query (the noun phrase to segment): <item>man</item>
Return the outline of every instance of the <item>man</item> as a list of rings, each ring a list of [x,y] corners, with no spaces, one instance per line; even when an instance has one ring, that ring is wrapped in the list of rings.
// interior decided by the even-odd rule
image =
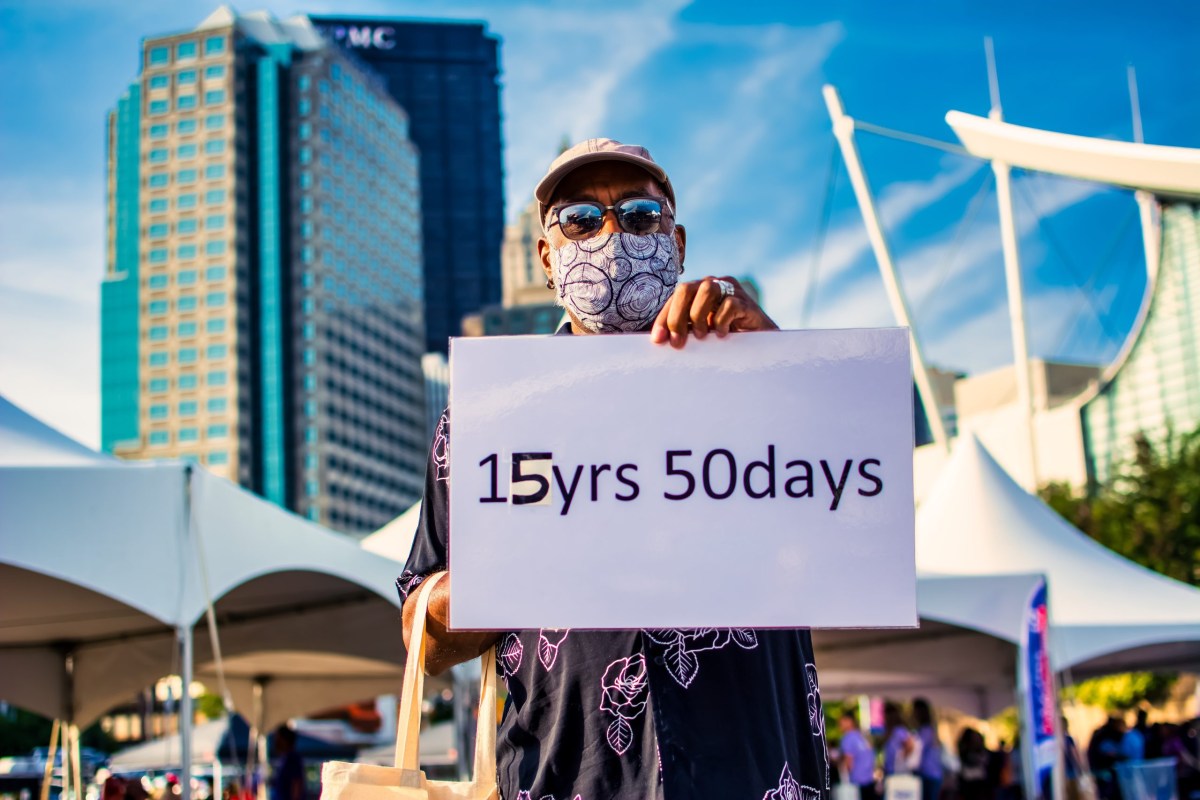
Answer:
[[[446,630],[452,574],[434,589],[427,618],[427,668],[434,674],[497,645],[497,662],[509,694],[497,739],[498,783],[507,800],[605,800],[609,798],[823,798],[829,789],[823,715],[808,631],[723,629],[594,631],[568,630],[517,631],[505,634]],[[668,176],[644,148],[593,138],[560,154],[536,188],[545,234],[538,246],[547,281],[571,318],[559,335],[649,331],[652,343],[683,348],[689,339],[777,327],[732,278],[680,282],[686,248],[685,230],[675,222],[675,195]],[[397,586],[406,598],[426,576],[447,567],[448,460],[453,453],[448,410],[439,425],[426,478],[425,496],[413,548]],[[404,633],[407,645],[416,603],[405,602]],[[716,575],[713,591],[732,591]]]

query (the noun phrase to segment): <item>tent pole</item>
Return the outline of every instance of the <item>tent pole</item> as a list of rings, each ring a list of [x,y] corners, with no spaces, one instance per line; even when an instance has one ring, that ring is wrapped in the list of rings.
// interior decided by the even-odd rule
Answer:
[[[853,188],[867,229],[868,237],[876,258],[890,306],[898,324],[910,328],[910,347],[913,373],[924,412],[935,443],[944,450],[949,450],[950,445],[918,336],[874,205],[874,201],[854,138],[854,120],[845,114],[836,87],[825,85],[823,92],[835,135],[848,170]]]
[[[182,625],[176,628],[180,646],[181,666],[181,695],[178,708],[181,752],[180,800],[191,800],[192,743],[193,709],[190,687],[193,679],[193,644],[191,626]]]
[[[57,752],[61,722],[57,718],[53,722],[51,735],[46,763],[44,770],[43,779],[40,789],[40,800],[49,800],[49,794]]]

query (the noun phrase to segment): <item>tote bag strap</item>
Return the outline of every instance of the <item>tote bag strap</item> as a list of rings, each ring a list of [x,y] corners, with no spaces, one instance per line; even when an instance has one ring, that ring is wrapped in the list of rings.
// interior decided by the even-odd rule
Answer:
[[[439,572],[429,577],[419,586],[414,620],[411,632],[404,676],[401,705],[398,722],[395,756],[395,766],[402,769],[419,770],[419,745],[420,723],[424,678],[426,620],[430,598],[435,585],[445,576],[446,572]]]
[[[473,777],[475,783],[479,784],[494,780],[496,775],[496,759],[497,711],[495,645],[481,655],[481,677]]]

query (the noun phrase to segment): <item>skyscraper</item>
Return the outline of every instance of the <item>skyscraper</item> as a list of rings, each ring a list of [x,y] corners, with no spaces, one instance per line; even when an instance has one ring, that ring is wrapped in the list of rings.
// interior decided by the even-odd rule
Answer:
[[[408,21],[390,18],[313,16],[313,24],[384,78],[389,93],[409,114],[412,138],[420,153],[427,350],[447,353],[448,337],[459,333],[462,317],[501,300],[500,250],[504,232],[503,178],[498,73],[498,41],[479,23]]]
[[[374,76],[319,35],[305,17],[280,23],[265,12],[238,16],[223,6],[193,30],[144,40],[141,73],[108,116],[108,260],[102,292],[102,438],[104,449],[126,458],[179,457],[195,460],[284,506],[346,532],[375,530],[420,496],[426,446],[421,358],[424,348],[417,152],[409,139],[407,116]]]

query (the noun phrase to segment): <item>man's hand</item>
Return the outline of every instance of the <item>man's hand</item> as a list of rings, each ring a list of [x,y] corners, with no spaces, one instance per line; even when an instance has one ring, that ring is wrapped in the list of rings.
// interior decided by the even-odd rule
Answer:
[[[774,330],[778,327],[733,277],[716,278],[708,277],[701,280],[677,284],[673,294],[656,318],[651,330],[651,340],[656,344],[670,343],[672,347],[679,349],[685,346],[689,332],[698,339],[704,339],[710,331],[721,337],[732,331],[749,331]],[[723,295],[718,279],[734,286],[734,294],[727,296]]]
[[[447,574],[434,588],[429,603],[426,624],[425,672],[430,675],[437,675],[454,665],[477,657],[498,640],[499,634],[493,631],[448,631],[448,620],[451,576]],[[412,647],[411,635],[416,613],[418,586],[406,599],[402,609],[402,623],[403,637],[406,648]]]

